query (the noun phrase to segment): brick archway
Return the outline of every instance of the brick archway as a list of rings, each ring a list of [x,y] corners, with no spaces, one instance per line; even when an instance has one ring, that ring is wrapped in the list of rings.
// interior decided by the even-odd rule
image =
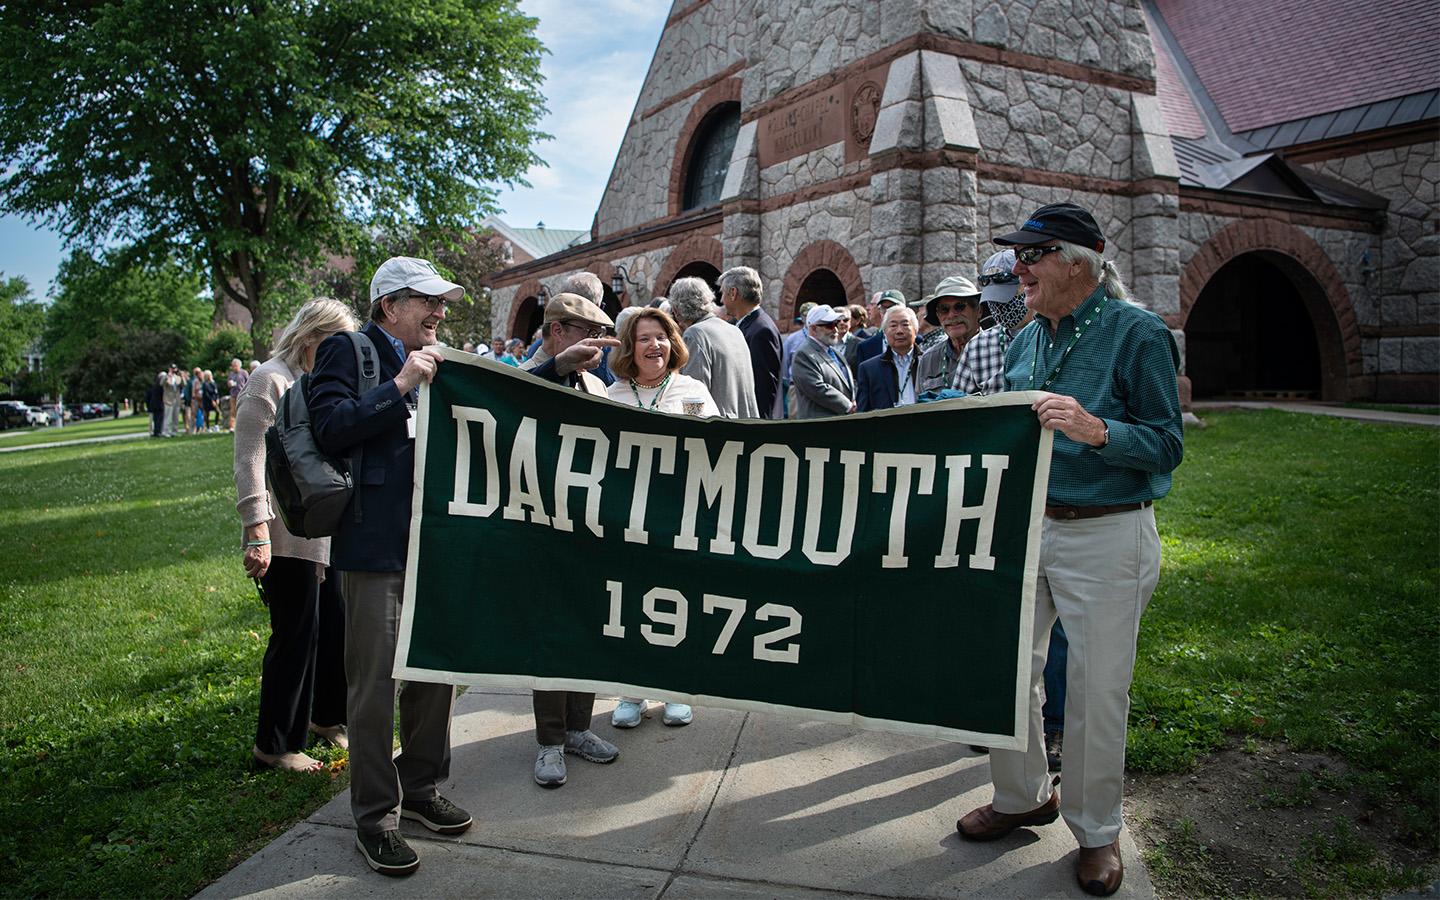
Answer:
[[[682,211],[685,175],[692,154],[695,135],[704,120],[715,107],[726,102],[741,102],[741,82],[740,78],[728,78],[713,85],[704,91],[693,106],[678,134],[670,174],[668,190],[668,212],[670,216],[678,216]]]
[[[1186,265],[1180,281],[1180,311],[1166,318],[1170,327],[1183,330],[1192,309],[1209,280],[1226,264],[1245,254],[1258,253],[1277,266],[1294,285],[1315,328],[1321,362],[1321,392],[1324,400],[1348,400],[1350,385],[1359,383],[1363,368],[1358,324],[1346,287],[1330,259],[1314,240],[1293,225],[1261,218],[1232,221],[1203,244]]]
[[[512,297],[505,330],[506,336],[517,336],[515,332],[518,314],[526,299],[532,297],[538,297],[543,284],[537,279],[532,278],[522,283]],[[531,335],[518,335],[528,344]]]
[[[864,304],[865,290],[859,269],[849,251],[841,244],[827,239],[808,244],[797,255],[787,271],[782,287],[776,322],[782,331],[791,330],[799,290],[806,277],[817,269],[826,268],[837,276],[845,289],[848,302]]]
[[[669,287],[683,267],[694,262],[707,262],[723,273],[724,269],[723,261],[724,253],[721,242],[711,235],[692,234],[677,244],[667,257],[652,285],[652,294],[658,296],[668,293]]]

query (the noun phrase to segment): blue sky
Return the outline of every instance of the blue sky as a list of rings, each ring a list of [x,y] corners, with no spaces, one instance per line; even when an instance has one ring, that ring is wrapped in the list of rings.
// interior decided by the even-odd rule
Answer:
[[[538,145],[535,151],[550,167],[534,167],[525,175],[532,187],[501,191],[498,201],[506,221],[518,227],[533,227],[539,220],[554,228],[589,229],[670,6],[665,0],[520,0],[521,9],[539,20],[538,35],[550,52],[541,63],[549,112],[539,127],[554,137]],[[25,276],[36,296],[46,295],[64,253],[58,235],[13,216],[0,216],[0,274]]]

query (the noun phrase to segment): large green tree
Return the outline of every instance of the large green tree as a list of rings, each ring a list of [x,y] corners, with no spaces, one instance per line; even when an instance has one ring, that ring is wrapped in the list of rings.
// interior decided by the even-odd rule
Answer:
[[[121,243],[163,255],[192,254],[213,273],[216,289],[251,312],[255,354],[264,355],[285,292],[273,289],[317,264],[325,252],[345,252],[351,236],[410,226],[460,228],[491,210],[495,183],[515,183],[537,159],[531,149],[543,109],[535,21],[519,13],[513,0],[114,0],[29,0],[0,4],[0,177],[0,208],[56,227],[71,244]]]
[[[7,379],[21,368],[25,353],[39,336],[44,320],[44,308],[31,297],[29,284],[25,278],[19,276],[6,278],[0,272],[0,379]]]
[[[174,261],[158,264],[142,264],[125,251],[112,251],[98,258],[85,251],[75,251],[61,264],[44,329],[45,366],[56,374],[69,398],[86,401],[110,400],[141,396],[158,371],[172,362],[187,366],[195,362],[210,328],[213,303],[202,292],[202,279],[186,266]]]

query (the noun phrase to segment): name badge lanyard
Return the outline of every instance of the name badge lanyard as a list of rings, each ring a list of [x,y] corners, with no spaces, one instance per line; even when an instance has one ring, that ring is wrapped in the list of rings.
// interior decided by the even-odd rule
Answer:
[[[1062,352],[1059,360],[1041,385],[1040,390],[1048,390],[1058,377],[1065,361],[1084,333],[1101,311],[1108,300],[1108,296],[1103,296],[1088,316],[1077,326],[1071,339]],[[1045,339],[1044,328],[1037,329],[1037,338],[1032,357],[1031,371],[1027,383],[1027,389],[1033,388],[1036,364],[1039,357],[1041,344]]]

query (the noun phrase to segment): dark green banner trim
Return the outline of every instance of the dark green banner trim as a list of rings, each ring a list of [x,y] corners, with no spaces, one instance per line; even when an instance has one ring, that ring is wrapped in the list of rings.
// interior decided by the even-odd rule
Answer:
[[[1022,392],[803,422],[707,419],[653,412],[584,395],[493,362],[446,348],[438,376],[420,395],[412,527],[395,675],[401,679],[550,690],[577,690],[740,709],[1016,749],[1025,743],[1035,577],[1052,439],[1029,408],[1035,396]]]

